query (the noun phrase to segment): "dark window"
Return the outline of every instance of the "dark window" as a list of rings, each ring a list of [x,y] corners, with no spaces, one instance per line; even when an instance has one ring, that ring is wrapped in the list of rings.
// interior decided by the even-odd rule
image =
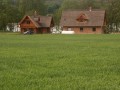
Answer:
[[[27,31],[26,27],[25,29],[24,27],[24,32]]]
[[[25,22],[28,24],[30,24],[30,21]]]
[[[95,26],[93,29],[92,27],[93,32],[97,31],[96,30]]]
[[[80,32],[83,32],[83,27],[80,27]]]

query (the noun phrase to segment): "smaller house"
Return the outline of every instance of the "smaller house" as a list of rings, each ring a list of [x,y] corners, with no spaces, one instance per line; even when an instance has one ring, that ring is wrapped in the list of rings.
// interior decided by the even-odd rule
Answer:
[[[26,16],[20,21],[19,26],[20,24],[21,33],[23,33],[29,31],[33,33],[34,33],[38,34],[37,33],[43,34],[47,33],[51,33],[51,29],[54,25],[53,17],[51,16],[47,16],[36,15],[32,16]]]
[[[106,14],[105,10],[92,10],[90,7],[90,10],[71,10],[63,11],[60,23],[60,27],[61,26],[63,30],[62,33],[65,34],[63,33],[67,34],[65,33],[81,34],[100,34],[104,33],[104,29],[106,25]]]
[[[6,27],[6,31],[19,32],[20,32],[20,28],[18,24],[19,23],[8,23]]]

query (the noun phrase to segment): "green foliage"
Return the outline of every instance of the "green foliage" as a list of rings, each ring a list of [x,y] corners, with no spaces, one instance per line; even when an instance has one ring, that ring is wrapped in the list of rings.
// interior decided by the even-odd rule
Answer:
[[[36,10],[39,13],[37,14],[45,15],[49,14],[53,14],[56,26],[57,25],[59,25],[60,20],[62,11],[70,9],[70,10],[75,9],[89,9],[89,7],[92,7],[94,9],[105,9],[107,12],[107,22],[108,26],[107,26],[111,32],[115,31],[119,31],[120,25],[120,2],[117,0],[0,0],[0,30],[5,29],[5,28],[8,23],[19,22],[21,18],[25,15],[33,15]]]
[[[46,10],[45,5],[43,0],[21,0],[18,2],[19,8],[19,10],[24,14],[30,14],[27,12],[33,11],[37,11],[38,13],[44,15],[42,14],[46,14]],[[32,14],[33,14],[33,13],[32,12]]]
[[[59,9],[60,6],[57,4],[50,4],[48,5],[47,6],[47,13],[51,14],[55,13],[57,9]]]
[[[5,30],[7,24],[10,23],[14,23],[19,21],[21,17],[21,15],[19,11],[18,12],[17,8],[11,5],[6,4],[4,3],[0,3],[0,30]]]
[[[118,32],[118,28],[120,27],[120,2],[117,0],[111,0],[109,3],[107,12],[108,16],[107,14],[108,18],[109,28],[112,32]]]
[[[25,35],[12,35],[8,33],[4,34],[2,33],[0,36],[0,89],[3,90],[119,90],[120,85],[120,55],[119,57],[120,49],[120,42],[118,42],[120,39],[120,35],[31,35],[33,36]]]
[[[95,9],[102,7],[101,6],[101,5],[100,1],[94,0],[64,0],[64,1],[61,8],[64,9],[89,9],[87,8],[91,7]],[[74,3],[74,4],[73,5],[73,3]]]
[[[46,14],[46,9],[44,3],[44,1],[42,0],[1,0],[0,3],[0,30],[1,30],[5,29],[7,24],[10,23],[18,23],[25,14],[29,15],[33,15],[33,14],[36,10],[38,13],[43,15]]]

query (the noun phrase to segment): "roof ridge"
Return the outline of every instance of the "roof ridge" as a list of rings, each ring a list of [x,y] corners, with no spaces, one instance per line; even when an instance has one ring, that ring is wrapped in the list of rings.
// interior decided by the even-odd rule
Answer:
[[[67,10],[63,10],[66,11],[90,11],[87,9],[69,9]],[[92,11],[107,11],[104,9],[92,9]]]

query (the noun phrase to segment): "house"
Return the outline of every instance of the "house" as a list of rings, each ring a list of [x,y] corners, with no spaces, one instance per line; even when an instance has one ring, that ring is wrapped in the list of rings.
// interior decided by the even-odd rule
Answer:
[[[92,10],[90,7],[90,10],[73,10],[63,11],[61,18],[60,25],[61,26],[63,31],[62,31],[64,35],[64,31],[66,34],[66,32],[71,33],[71,31],[74,31],[75,34],[100,34],[104,33],[104,29],[106,25],[106,14],[105,10]]]
[[[51,33],[51,29],[54,25],[53,17],[51,16],[44,16],[38,15],[34,15],[32,16],[26,16],[20,21],[19,26],[20,24],[21,33],[23,33],[29,31],[33,33],[37,33],[35,34],[39,33],[42,34],[47,33]]]
[[[8,23],[6,27],[6,31],[19,32],[20,32],[20,28],[18,24],[19,23]]]

